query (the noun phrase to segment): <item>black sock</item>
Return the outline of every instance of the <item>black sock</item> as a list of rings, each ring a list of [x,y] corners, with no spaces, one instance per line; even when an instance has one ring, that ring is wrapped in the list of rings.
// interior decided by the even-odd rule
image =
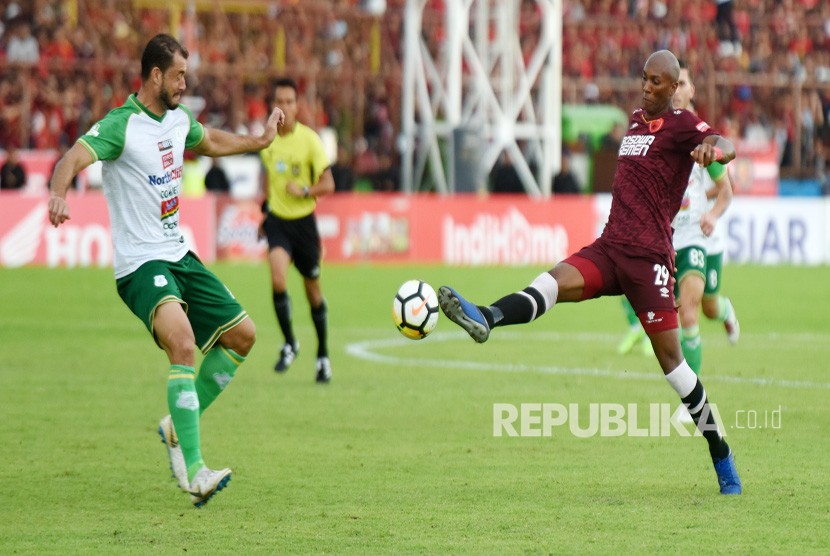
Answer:
[[[316,331],[318,339],[318,348],[317,357],[328,357],[327,346],[327,307],[324,300],[318,308],[312,308],[311,313],[312,318]]]
[[[273,304],[280,328],[285,337],[285,341],[293,346],[296,342],[293,331],[291,319],[291,302],[287,292],[279,292],[273,291]]]
[[[729,446],[720,434],[704,389],[699,379],[694,388],[690,394],[682,399],[683,403],[686,404],[696,425],[708,443],[711,457],[715,460],[723,459],[729,455]]]
[[[491,328],[501,326],[528,323],[545,313],[545,301],[541,293],[533,287],[527,287],[521,292],[510,294],[500,299],[487,308],[480,307],[488,324]]]

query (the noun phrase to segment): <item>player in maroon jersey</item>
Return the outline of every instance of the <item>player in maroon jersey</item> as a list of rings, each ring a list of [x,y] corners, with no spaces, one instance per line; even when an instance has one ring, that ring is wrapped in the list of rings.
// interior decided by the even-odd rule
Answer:
[[[735,157],[734,146],[689,111],[672,108],[671,99],[678,85],[679,65],[675,56],[666,49],[652,54],[645,63],[642,78],[642,107],[632,113],[628,131],[621,144],[613,184],[610,216],[601,237],[539,276],[524,290],[507,295],[488,306],[477,306],[465,299],[452,287],[439,287],[439,302],[444,313],[479,343],[485,342],[494,327],[531,322],[553,307],[556,302],[576,302],[608,295],[625,295],[631,303],[652,343],[657,358],[668,381],[687,406],[698,428],[706,438],[722,494],[740,494],[741,486],[731,450],[717,429],[703,386],[683,357],[678,332],[678,319],[673,296],[673,255],[671,222],[679,208],[693,163],[707,166],[716,160],[726,164]]]

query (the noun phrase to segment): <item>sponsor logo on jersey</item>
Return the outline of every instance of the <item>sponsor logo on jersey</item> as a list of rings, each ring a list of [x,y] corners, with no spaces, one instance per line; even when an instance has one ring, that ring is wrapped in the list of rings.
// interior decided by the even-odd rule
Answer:
[[[618,153],[619,156],[646,156],[650,146],[654,141],[655,137],[652,135],[633,135],[631,136],[624,136]]]
[[[286,163],[284,161],[280,160],[276,162],[275,167],[277,172],[283,173],[286,171],[287,167]]]
[[[95,123],[86,134],[87,135],[95,137],[99,137],[100,123]]]
[[[166,169],[174,164],[174,156],[172,152],[165,153],[167,154],[162,155],[162,158],[163,168]]]
[[[160,140],[157,144],[158,146],[158,150],[162,152],[173,148],[173,143],[172,139],[165,139],[161,141]]]
[[[161,175],[149,175],[148,180],[150,185],[164,185],[169,183],[174,180],[182,178],[183,169],[181,165],[168,171]]]
[[[179,206],[179,200],[177,196],[170,199],[163,200],[161,203],[161,218],[164,219],[170,217],[174,215],[178,212]]]
[[[710,127],[706,122],[702,121],[696,125],[696,127],[700,132],[704,132],[710,129]]]

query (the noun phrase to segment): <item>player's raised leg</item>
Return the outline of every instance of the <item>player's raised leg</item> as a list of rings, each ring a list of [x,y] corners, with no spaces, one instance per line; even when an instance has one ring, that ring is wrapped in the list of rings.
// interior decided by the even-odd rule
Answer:
[[[561,262],[549,272],[545,272],[536,277],[529,286],[518,292],[506,295],[488,306],[478,306],[464,298],[458,291],[448,285],[440,287],[438,293],[439,305],[446,316],[465,330],[476,342],[483,343],[488,339],[492,329],[497,327],[531,322],[552,308],[558,301],[567,302],[582,301],[585,283],[581,271],[567,262]],[[573,262],[575,258],[567,259]]]

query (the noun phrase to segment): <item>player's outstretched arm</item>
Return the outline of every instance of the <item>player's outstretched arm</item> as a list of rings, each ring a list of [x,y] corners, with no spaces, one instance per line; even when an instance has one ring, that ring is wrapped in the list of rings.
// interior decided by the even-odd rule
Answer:
[[[81,144],[76,142],[73,146],[56,164],[50,185],[51,194],[48,206],[50,221],[55,228],[70,218],[69,206],[66,200],[66,195],[72,180],[79,172],[93,163],[95,159],[88,149]]]
[[[713,178],[714,186],[710,191],[713,191],[715,195],[715,201],[711,209],[704,214],[701,219],[701,230],[707,236],[711,235],[719,219],[723,214],[731,203],[733,196],[733,189],[730,175],[725,167],[721,167],[722,171],[717,178]],[[717,162],[709,167],[718,166]],[[709,192],[707,190],[707,197]]]
[[[696,147],[690,154],[696,163],[705,167],[715,161],[726,164],[735,158],[736,152],[732,142],[718,135],[712,135],[705,138],[701,144]]]
[[[243,135],[239,135],[221,130],[205,127],[205,135],[202,141],[192,150],[198,154],[215,157],[259,151],[271,144],[277,133],[277,129],[284,121],[284,114],[281,109],[275,107],[266,123],[263,133],[258,137]]]

